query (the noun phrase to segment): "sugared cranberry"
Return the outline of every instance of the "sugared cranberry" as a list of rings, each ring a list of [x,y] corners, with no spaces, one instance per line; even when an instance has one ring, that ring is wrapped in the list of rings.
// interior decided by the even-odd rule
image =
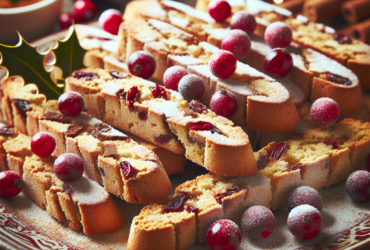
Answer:
[[[222,0],[213,0],[209,3],[208,8],[208,9],[210,16],[218,22],[222,22],[223,21],[230,16],[231,12],[231,8],[230,4],[226,1]]]
[[[177,91],[179,82],[184,76],[188,74],[188,72],[184,67],[180,66],[172,66],[166,70],[163,77],[163,81],[166,88],[171,89]]]
[[[228,220],[218,220],[211,225],[207,232],[206,239],[208,245],[211,250],[235,250],[239,248],[241,241],[241,234],[238,225],[232,221]]]
[[[230,27],[233,31],[233,29],[238,29],[243,31],[249,34],[252,34],[256,28],[257,26],[256,20],[255,20],[254,16],[244,11],[237,11],[231,18],[230,23]]]
[[[137,86],[134,86],[130,88],[131,89],[127,92],[126,101],[126,102],[130,111],[135,111],[134,103],[139,100],[140,96],[140,91]]]
[[[213,75],[223,79],[229,78],[235,71],[237,67],[237,61],[235,57],[231,52],[223,50],[219,50],[212,54],[210,58],[209,57],[209,62],[208,64]]]
[[[292,40],[292,32],[288,25],[282,22],[274,22],[267,27],[264,35],[265,41],[271,48],[283,48],[289,46]]]
[[[278,48],[274,48],[276,49],[271,50],[264,60],[264,69],[265,69],[267,73],[274,75],[274,76],[283,78],[284,77],[290,72],[293,67],[293,60],[291,55],[284,49]]]
[[[92,19],[94,15],[98,12],[98,9],[94,2],[93,2],[89,0],[79,0],[74,3],[74,11],[76,16],[81,20],[86,21]]]
[[[317,209],[312,206],[308,205],[300,205],[300,206],[293,208],[289,214],[287,224],[290,231],[293,235],[300,239],[305,240],[309,240],[314,238],[321,232],[322,226],[322,218],[320,213]]]
[[[63,13],[60,17],[60,25],[61,29],[65,29],[70,27],[73,24],[73,20],[75,23],[79,23],[82,21],[79,18],[78,19],[74,13]]]
[[[31,143],[31,149],[34,154],[40,157],[46,157],[50,156],[53,152],[56,146],[56,142],[54,136],[47,132],[40,132],[35,134],[32,138]]]
[[[60,96],[58,100],[58,106],[61,113],[68,116],[75,116],[79,115],[82,111],[84,107],[84,101],[81,94],[77,92],[73,91],[68,91]]]
[[[12,125],[7,125],[3,127],[0,130],[0,136],[10,136],[14,134],[14,126]]]
[[[332,150],[333,149],[337,150],[340,149],[339,144],[337,140],[324,140],[323,143],[329,146],[332,146]]]
[[[305,204],[313,206],[321,212],[323,207],[323,201],[321,196],[318,191],[308,186],[300,186],[302,187],[298,187],[291,192],[288,199],[288,206],[289,210],[291,210],[296,207]]]
[[[135,170],[132,165],[128,162],[126,161],[124,161],[120,163],[121,168],[123,171],[123,175],[124,173],[125,178],[129,178],[134,176],[136,171]]]
[[[0,173],[0,197],[7,198],[11,198],[17,195],[21,192],[23,186],[23,182],[21,178],[17,173],[9,171],[5,171]]]
[[[184,209],[184,205],[185,203],[190,197],[188,193],[180,193],[175,197],[165,206],[164,205],[163,212],[165,213],[178,212],[182,212]]]
[[[129,56],[128,62],[128,66],[130,73],[136,76],[146,79],[150,78],[153,74],[156,68],[156,63],[152,55],[149,53],[145,51],[137,51],[133,53]]]
[[[357,202],[361,202],[370,201],[370,173],[366,171],[356,171],[349,176],[346,182],[346,191],[349,197],[353,200]]]
[[[161,135],[157,136],[159,137],[155,137],[155,141],[162,145],[164,145],[168,143],[169,143],[169,142],[172,138],[172,137],[168,135],[164,135],[165,134]]]
[[[120,25],[123,21],[122,14],[120,11],[113,9],[109,9],[107,10],[106,10],[100,15],[98,23],[102,29],[114,35],[117,35],[119,30]]]
[[[58,178],[63,181],[68,182],[73,182],[79,179],[82,175],[84,171],[84,167],[83,162],[81,157],[75,154],[69,153],[65,153],[60,156],[55,160],[54,165],[54,172],[57,178]]]
[[[168,98],[167,94],[166,89],[159,85],[154,86],[156,87],[150,87],[152,94],[154,98],[162,98],[166,100],[168,100]]]
[[[211,110],[215,112],[218,115],[228,118],[232,117],[236,111],[238,106],[238,104],[236,96],[232,93],[223,89],[222,89],[211,96],[210,105]]]
[[[198,76],[194,74],[188,74],[183,77],[180,81],[178,85],[178,90],[179,92],[184,98],[185,99],[189,101],[193,100],[197,100],[201,98],[203,95],[205,91],[205,85],[202,79]]]
[[[370,153],[367,157],[366,163],[366,167],[367,171],[369,171],[370,173]]]
[[[281,142],[277,144],[273,149],[271,153],[270,158],[272,160],[278,160],[284,155],[286,146],[288,146],[283,142]]]
[[[333,37],[338,43],[343,44],[351,44],[352,42],[352,38],[346,34],[345,34],[342,32],[337,32],[333,34]]]
[[[223,50],[231,51],[237,60],[241,60],[245,59],[251,48],[251,42],[249,37],[246,32],[236,29],[238,30],[232,30],[222,39],[221,48]]]
[[[268,238],[274,230],[275,224],[275,218],[273,214],[270,210],[263,206],[254,205],[250,207],[244,212],[241,220],[241,224],[242,232],[247,236],[253,239],[259,240],[260,239]]]
[[[335,123],[339,116],[340,112],[339,106],[334,100],[330,98],[324,97],[325,98],[320,98],[318,99],[312,104],[310,112],[310,116],[313,124],[319,127],[320,127],[324,128],[329,127]]]
[[[226,191],[227,192],[221,193],[214,195],[214,197],[219,204],[223,204],[223,198],[230,196],[235,193],[240,191],[242,189],[238,186],[234,186],[234,187],[227,188]]]
[[[213,123],[203,121],[199,121],[189,126],[189,130],[200,131],[211,131],[213,133],[217,133],[222,135],[223,134],[221,130],[212,124]]]

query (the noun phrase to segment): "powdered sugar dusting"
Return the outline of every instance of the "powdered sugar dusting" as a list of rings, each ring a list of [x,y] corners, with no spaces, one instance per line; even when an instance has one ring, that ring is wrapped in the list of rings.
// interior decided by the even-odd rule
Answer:
[[[103,59],[103,61],[111,64],[121,69],[125,72],[129,72],[127,64],[121,61],[120,61],[116,58],[109,56],[105,56]]]
[[[261,239],[266,238],[273,232],[275,225],[275,219],[273,214],[270,210],[263,206],[252,206],[247,209],[244,213],[242,217],[241,224],[242,230],[249,236],[255,239]]]
[[[188,27],[190,23],[187,19],[178,17],[176,16],[169,16],[170,23],[174,25],[185,29],[186,28]]]
[[[227,0],[228,4],[229,3],[231,7],[244,7],[246,3],[246,0]]]
[[[320,211],[322,211],[323,203],[322,198],[318,192],[314,189],[308,186],[302,186],[297,188],[289,195],[288,204],[289,208],[293,208],[298,206],[302,204],[305,204],[310,205],[316,208]]]
[[[117,45],[117,41],[106,41],[104,42],[103,42],[101,46],[103,50],[113,53],[117,52],[116,51]]]
[[[117,92],[123,89],[124,88],[120,85],[110,81],[107,82],[107,83],[102,86],[102,90],[101,92],[112,96],[116,96]]]
[[[289,228],[291,223],[292,225],[290,226],[294,227],[299,226],[294,224],[299,223],[300,223],[301,220],[300,219],[301,217],[307,214],[315,214],[320,213],[317,209],[310,205],[305,204],[297,207],[293,208],[289,214],[288,221],[288,226]]]
[[[214,53],[219,50],[219,48],[209,43],[205,42],[200,42],[199,45],[200,46],[208,52],[210,53]]]
[[[210,139],[218,144],[227,145],[235,145],[240,143],[238,141],[227,137],[223,135],[221,135],[217,133],[213,133],[210,131],[197,131],[199,134],[206,138]]]
[[[208,13],[198,10],[195,9],[190,6],[179,2],[173,1],[162,1],[162,3],[169,7],[173,8],[190,16],[197,19],[207,23],[215,23],[215,21]]]
[[[103,202],[107,199],[108,199],[109,195],[107,191],[97,183],[86,178],[86,177],[82,176],[81,178],[74,182],[71,182],[67,184],[71,187],[74,192],[72,194],[72,199],[76,202],[80,204],[97,204]]]
[[[237,68],[236,72],[242,74],[244,73],[245,74],[249,75],[250,77],[263,78],[267,80],[274,81],[275,81],[274,79],[255,69],[246,64],[243,63],[239,61],[237,61]]]
[[[275,12],[282,15],[286,16],[290,16],[293,14],[290,11],[268,3],[258,0],[247,0],[246,5],[247,11],[252,14],[257,14],[263,12]]]
[[[95,27],[89,25],[75,24],[75,29],[79,40],[83,38],[89,37],[93,37],[106,39],[113,40],[118,40],[118,36],[111,34],[99,28]]]
[[[86,50],[98,49],[101,48],[101,41],[100,41],[97,39],[84,38],[80,40],[79,40],[81,47],[85,49]]]
[[[190,56],[185,56],[173,55],[169,55],[168,58],[169,61],[173,63],[171,64],[178,65],[185,67],[189,65],[196,65],[204,63],[199,59],[195,58],[194,58]]]
[[[305,99],[304,93],[302,89],[297,85],[293,83],[285,78],[283,78],[278,80],[288,91],[291,98],[294,104],[297,105],[303,103]]]
[[[302,15],[297,15],[296,20],[300,21],[300,22],[305,24],[309,22],[309,19],[306,17]]]
[[[207,34],[211,35],[212,36],[217,39],[221,40],[230,32],[230,28],[227,28],[223,29],[207,29],[205,30]]]
[[[152,109],[153,111],[157,113],[164,114],[167,118],[176,116],[180,114],[176,103],[172,101],[165,101],[167,102],[156,103]]]

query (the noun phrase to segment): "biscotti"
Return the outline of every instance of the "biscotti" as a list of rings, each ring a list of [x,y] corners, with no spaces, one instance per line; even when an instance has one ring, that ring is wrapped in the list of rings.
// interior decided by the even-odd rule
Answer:
[[[104,234],[114,232],[120,229],[124,223],[124,216],[106,190],[95,182],[90,180],[83,176],[75,182],[66,183],[58,179],[53,172],[53,165],[56,157],[41,158],[34,155],[26,158],[23,168],[24,169],[23,180],[24,181],[23,192],[41,208],[46,210],[50,215],[62,223],[66,224],[73,229],[78,231],[83,230],[84,233],[90,235]]]
[[[23,92],[28,92],[23,87],[13,93],[3,90],[13,104],[14,99],[22,102],[25,113],[14,115],[14,120],[25,120],[25,124],[20,127],[27,127],[32,135],[40,131],[50,132],[56,140],[56,147],[53,154],[57,156],[66,153],[74,153],[82,157],[85,168],[85,175],[103,186],[109,192],[131,203],[146,203],[167,197],[172,187],[167,175],[155,153],[132,140],[128,136],[95,118],[82,114],[76,117],[68,117],[61,114],[58,109],[57,100],[52,100],[40,105],[28,106],[29,99],[24,96]],[[2,146],[9,150],[7,157],[11,160],[9,166],[13,170],[19,173],[22,169],[18,166],[23,163],[25,156],[30,156],[30,139],[23,134],[9,141],[20,141],[13,146],[8,146],[6,141]],[[125,174],[128,170],[129,175]]]
[[[240,127],[234,127],[232,122],[224,118],[217,116],[211,111],[206,108],[198,113],[190,110],[187,102],[177,92],[166,89],[151,82],[132,76],[118,73],[121,77],[117,78],[117,72],[97,69],[98,70],[85,70],[76,72],[66,80],[68,90],[72,90],[81,93],[85,101],[88,113],[102,118],[102,120],[116,127],[129,132],[145,140],[176,153],[185,153],[187,159],[191,160],[215,173],[228,176],[247,176],[256,173],[256,167],[248,137]],[[198,122],[207,122],[216,128],[211,131],[190,131],[189,127]],[[100,107],[98,112],[88,107]],[[194,141],[190,142],[187,134],[194,138]],[[220,152],[228,153],[228,157],[224,157]]]
[[[267,132],[280,132],[293,129],[299,121],[294,105],[287,90],[278,82],[245,64],[238,62],[236,72],[229,79],[220,79],[212,75],[207,64],[209,57],[219,49],[206,42],[202,42],[197,45],[188,45],[183,41],[181,48],[181,55],[177,52],[171,52],[171,48],[168,44],[173,38],[178,44],[179,36],[171,36],[165,35],[168,29],[162,27],[171,27],[172,30],[177,28],[157,20],[149,19],[148,21],[140,20],[135,20],[124,22],[121,26],[119,33],[119,56],[121,56],[121,60],[127,60],[128,55],[135,51],[144,49],[149,51],[156,60],[157,64],[164,68],[162,71],[173,65],[180,65],[188,69],[189,72],[198,75],[203,79],[206,88],[205,93],[201,99],[201,102],[207,105],[213,93],[220,89],[225,89],[234,93],[238,99],[238,109],[231,119],[235,124],[245,126],[250,129]],[[157,45],[152,49],[148,49],[149,41],[154,41]],[[145,30],[145,39],[141,36],[139,32]],[[165,53],[158,47],[165,47],[167,52]],[[138,23],[140,24],[140,29],[135,28]],[[163,73],[158,80],[162,81]]]
[[[243,210],[249,206],[254,205],[260,205],[268,207],[271,199],[270,184],[270,179],[260,175],[255,175],[248,177],[227,178],[210,173],[203,176],[199,176],[194,180],[186,182],[178,187],[175,191],[175,194],[162,202],[149,205],[143,208],[140,214],[133,219],[127,247],[130,250],[161,249],[159,250],[175,249],[182,250],[190,247],[197,242],[205,242],[206,234],[209,227],[212,223],[220,219],[225,218],[236,220],[240,219]]]

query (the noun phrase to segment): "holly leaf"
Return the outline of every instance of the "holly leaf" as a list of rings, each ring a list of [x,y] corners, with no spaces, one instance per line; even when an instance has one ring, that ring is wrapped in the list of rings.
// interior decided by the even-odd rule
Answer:
[[[22,37],[18,32],[20,40],[16,46],[9,46],[0,44],[0,65],[5,67],[7,69],[7,73],[6,77],[11,76],[21,76],[26,83],[35,83],[41,93],[45,94],[49,99],[57,99],[62,94],[64,90],[64,86],[56,83],[52,79],[50,71],[47,71],[44,66],[45,55],[50,51],[40,54],[35,47],[28,44]]]
[[[55,61],[52,65],[60,68],[63,72],[63,79],[71,75],[72,75],[73,71],[78,70],[85,67],[83,63],[83,59],[86,52],[80,45],[76,34],[74,24],[70,29],[68,34],[64,40],[56,39],[58,44],[52,49],[55,55]]]

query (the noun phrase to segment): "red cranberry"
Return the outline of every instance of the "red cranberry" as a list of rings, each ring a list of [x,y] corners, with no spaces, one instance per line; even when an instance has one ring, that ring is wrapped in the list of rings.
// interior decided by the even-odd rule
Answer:
[[[271,24],[267,27],[267,28],[264,35],[265,41],[271,48],[283,48],[289,46],[292,40],[292,32],[288,25],[282,22],[275,22]]]
[[[54,172],[57,178],[58,178],[63,181],[68,182],[72,182],[77,180],[82,176],[84,171],[84,167],[83,162],[81,157],[75,154],[69,153],[65,153],[60,156],[55,160],[54,165]]]
[[[188,74],[187,70],[184,67],[180,66],[172,66],[165,71],[163,79],[164,84],[166,88],[171,89],[177,91],[179,82],[184,76]]]
[[[226,1],[222,0],[213,0],[209,3],[208,8],[208,9],[210,16],[218,22],[222,22],[223,21],[230,16],[231,12],[231,8],[230,4]]]
[[[340,113],[339,106],[334,100],[330,98],[324,97],[325,98],[320,98],[318,99],[312,104],[310,112],[310,116],[313,124],[319,127],[320,127],[324,128],[329,127],[335,123],[338,118]]]
[[[230,27],[233,31],[233,29],[238,29],[243,31],[249,34],[251,34],[253,33],[257,26],[256,20],[255,20],[254,16],[244,11],[237,11],[231,18],[230,23]]]
[[[352,42],[352,38],[346,34],[342,32],[337,32],[333,34],[333,37],[338,43],[343,44],[351,44]]]
[[[72,77],[74,77],[78,79],[83,79],[87,81],[92,81],[94,79],[99,77],[98,74],[92,72],[80,71],[76,71],[72,73]]]
[[[153,74],[156,68],[156,63],[152,55],[149,53],[145,51],[137,51],[133,53],[129,56],[128,62],[128,66],[130,73],[136,76],[146,79],[150,78]]]
[[[17,173],[9,171],[5,171],[0,173],[0,197],[6,198],[10,198],[14,197],[20,193],[22,189],[23,185],[23,182],[21,178]]]
[[[370,201],[370,173],[366,171],[356,171],[349,176],[346,182],[346,191],[349,197],[353,200],[357,202],[361,202]]]
[[[329,146],[332,146],[332,150],[333,149],[337,150],[340,149],[339,144],[337,140],[324,140],[323,143]]]
[[[253,239],[259,240],[260,239],[268,238],[274,230],[275,224],[275,218],[273,214],[270,210],[263,206],[254,205],[250,207],[244,212],[242,217],[241,222],[242,231],[248,236]]]
[[[208,112],[208,111],[207,107],[203,104],[196,101],[191,101],[189,104],[189,108],[195,112],[200,113],[198,114],[203,114],[207,112]]]
[[[239,248],[241,241],[241,234],[238,225],[232,221],[228,220],[218,220],[211,225],[207,232],[206,239],[208,245],[211,250],[235,250]]]
[[[223,89],[221,89],[221,90],[212,95],[212,97],[210,101],[210,106],[211,110],[215,112],[218,115],[228,118],[232,117],[235,113],[237,109],[238,105],[237,99],[235,95],[232,93]]]
[[[169,143],[169,142],[172,138],[171,136],[162,134],[163,135],[159,135],[159,136],[154,138],[156,142],[157,142],[162,145],[164,145],[168,143]]]
[[[211,131],[213,133],[217,133],[223,135],[222,131],[211,123],[209,122],[201,121],[199,121],[189,126],[189,130],[200,131]]]
[[[315,208],[309,205],[301,205],[292,209],[292,210],[289,214],[287,224],[290,231],[293,235],[300,239],[305,240],[309,240],[314,238],[321,232],[322,226],[322,218],[320,212]]]
[[[101,14],[98,21],[100,26],[104,30],[114,35],[117,35],[119,30],[120,25],[123,21],[122,14],[120,11],[113,9],[108,9]]]
[[[242,189],[238,186],[234,186],[234,187],[227,188],[226,191],[227,192],[221,193],[214,195],[214,197],[219,204],[223,204],[223,198],[230,196],[235,193],[240,191]]]
[[[126,161],[124,161],[120,163],[121,168],[123,171],[124,177],[127,179],[134,176],[136,171],[135,170],[132,165],[128,162]]]
[[[291,210],[296,207],[305,204],[313,206],[321,212],[323,207],[323,201],[321,196],[318,191],[308,186],[300,186],[302,187],[298,187],[291,192],[288,199],[288,206],[289,210]]]
[[[366,167],[367,171],[369,171],[370,173],[370,153],[367,157],[366,163]]]
[[[270,159],[274,160],[278,160],[284,155],[286,146],[288,146],[283,142],[281,142],[277,144],[273,149],[270,156]]]
[[[293,61],[292,57],[285,49],[277,48],[269,52],[264,61],[264,69],[265,69],[267,73],[274,75],[274,76],[283,78],[284,77],[290,72],[293,67]]]
[[[165,206],[164,205],[163,211],[164,213],[177,212],[182,212],[184,209],[184,205],[185,203],[190,197],[188,193],[180,193],[175,197]]]
[[[65,29],[70,27],[73,23],[73,20],[76,23],[81,23],[81,20],[78,19],[74,13],[63,13],[60,17],[60,25],[61,29]]]
[[[56,146],[56,142],[54,136],[47,132],[40,132],[35,134],[32,138],[31,143],[31,149],[34,154],[40,157],[46,157],[50,156],[53,152]]]
[[[208,64],[213,75],[223,79],[229,78],[235,71],[237,67],[237,61],[235,57],[231,52],[223,50],[219,50],[212,54],[210,58],[209,57],[209,62]]]
[[[0,136],[10,136],[14,134],[14,126],[12,125],[7,125],[3,127],[0,130]]]
[[[130,111],[135,111],[134,103],[139,100],[140,96],[140,91],[137,86],[134,86],[130,88],[131,89],[127,92],[126,101],[126,102]]]
[[[251,42],[249,36],[244,31],[240,30],[232,30],[222,39],[221,48],[223,50],[231,51],[237,60],[241,60],[245,59],[251,48]]]
[[[61,113],[68,116],[75,116],[79,115],[82,111],[84,107],[84,101],[81,94],[77,92],[72,91],[68,91],[60,96],[58,100],[58,106]]]
[[[74,3],[74,11],[76,16],[81,20],[86,21],[92,19],[94,15],[98,12],[98,9],[94,2],[93,2],[89,0],[79,0]]]
[[[185,99],[189,101],[193,100],[197,100],[201,98],[203,95],[205,91],[205,85],[202,79],[198,76],[194,74],[188,74],[181,79],[178,85],[178,90],[179,92],[184,98]]]
[[[162,98],[166,100],[168,100],[168,98],[167,93],[165,88],[159,85],[154,86],[156,87],[150,87],[152,94],[154,98]]]

